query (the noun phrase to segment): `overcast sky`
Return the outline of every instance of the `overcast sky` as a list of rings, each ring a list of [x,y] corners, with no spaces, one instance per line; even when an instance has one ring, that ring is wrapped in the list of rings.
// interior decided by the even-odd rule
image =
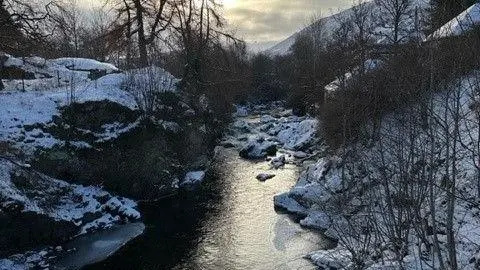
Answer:
[[[314,16],[327,16],[337,12],[341,9],[351,6],[352,0],[224,0],[226,17],[239,36],[244,38],[249,44],[258,45],[254,47],[267,47],[276,43],[284,39],[309,24]]]
[[[243,38],[256,50],[266,48],[284,39],[309,24],[314,16],[327,16],[337,12],[341,9],[351,6],[352,0],[223,0],[225,16],[229,22],[230,28],[234,29],[239,37]],[[79,0],[80,3],[86,7],[92,7],[103,1],[97,0]]]

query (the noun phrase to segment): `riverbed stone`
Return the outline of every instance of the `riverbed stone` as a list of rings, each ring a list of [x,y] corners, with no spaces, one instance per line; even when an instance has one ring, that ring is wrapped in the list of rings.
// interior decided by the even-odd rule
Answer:
[[[257,180],[262,181],[260,182],[264,182],[275,177],[277,175],[272,174],[262,173],[256,176]]]

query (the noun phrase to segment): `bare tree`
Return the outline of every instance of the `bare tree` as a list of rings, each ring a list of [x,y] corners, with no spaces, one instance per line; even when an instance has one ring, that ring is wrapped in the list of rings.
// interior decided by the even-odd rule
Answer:
[[[33,45],[38,51],[39,43],[43,43],[48,36],[51,35],[51,30],[48,25],[52,12],[58,7],[55,0],[45,1],[11,0],[0,0],[0,49],[12,53],[20,54],[25,52]]]
[[[109,0],[115,3],[117,14],[117,20],[121,23],[117,23],[115,31],[122,31],[130,39],[134,34],[137,38],[137,45],[140,57],[140,66],[147,66],[149,62],[148,59],[148,46],[154,43],[157,39],[162,38],[162,32],[168,29],[171,24],[173,12],[172,11],[172,1],[168,0],[161,0],[157,1],[153,0]]]
[[[62,56],[71,56],[78,57],[80,49],[83,45],[81,37],[82,33],[86,32],[85,28],[85,24],[84,15],[81,11],[78,5],[77,0],[60,0],[62,1],[57,3],[59,7],[53,16],[55,23],[56,30],[59,34],[59,36],[55,38],[60,42],[60,49],[62,52]]]
[[[381,36],[388,42],[386,43],[396,45],[408,39],[414,27],[413,27],[415,12],[415,7],[412,0],[375,0],[376,5],[380,8],[376,19],[380,27],[387,29],[386,33],[381,33]]]

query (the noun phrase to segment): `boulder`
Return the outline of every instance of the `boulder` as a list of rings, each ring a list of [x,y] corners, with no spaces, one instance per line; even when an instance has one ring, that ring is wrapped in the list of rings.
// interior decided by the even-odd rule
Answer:
[[[262,182],[264,182],[275,177],[277,175],[271,174],[262,173],[260,174],[255,178],[258,180]]]
[[[284,166],[285,166],[286,162],[286,156],[284,155],[282,155],[273,159],[272,160],[270,164],[274,169],[278,169]]]
[[[248,159],[263,159],[267,157],[268,156],[275,156],[277,151],[277,146],[275,143],[262,139],[259,139],[248,142],[246,146],[242,148],[240,152],[240,156],[243,158]]]

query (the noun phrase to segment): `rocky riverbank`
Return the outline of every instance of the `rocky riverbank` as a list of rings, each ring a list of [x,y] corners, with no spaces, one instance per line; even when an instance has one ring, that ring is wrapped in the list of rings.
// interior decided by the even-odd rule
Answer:
[[[35,57],[17,58],[9,56],[4,68],[30,74],[17,78],[9,77],[4,80],[5,89],[0,92],[0,195],[0,219],[5,226],[0,229],[0,257],[8,258],[0,261],[0,269],[49,268],[60,257],[68,255],[63,245],[80,236],[91,235],[124,224],[142,220],[135,201],[124,196],[141,200],[153,200],[175,193],[189,171],[205,170],[208,165],[210,147],[215,135],[198,121],[200,112],[194,111],[177,91],[175,85],[178,80],[163,70],[155,67],[124,72],[109,64],[88,59],[68,58],[48,60]],[[142,84],[154,78],[158,84],[156,115],[146,117],[142,108],[145,104],[134,93],[127,91],[131,83]],[[137,231],[130,237],[139,235]]]

